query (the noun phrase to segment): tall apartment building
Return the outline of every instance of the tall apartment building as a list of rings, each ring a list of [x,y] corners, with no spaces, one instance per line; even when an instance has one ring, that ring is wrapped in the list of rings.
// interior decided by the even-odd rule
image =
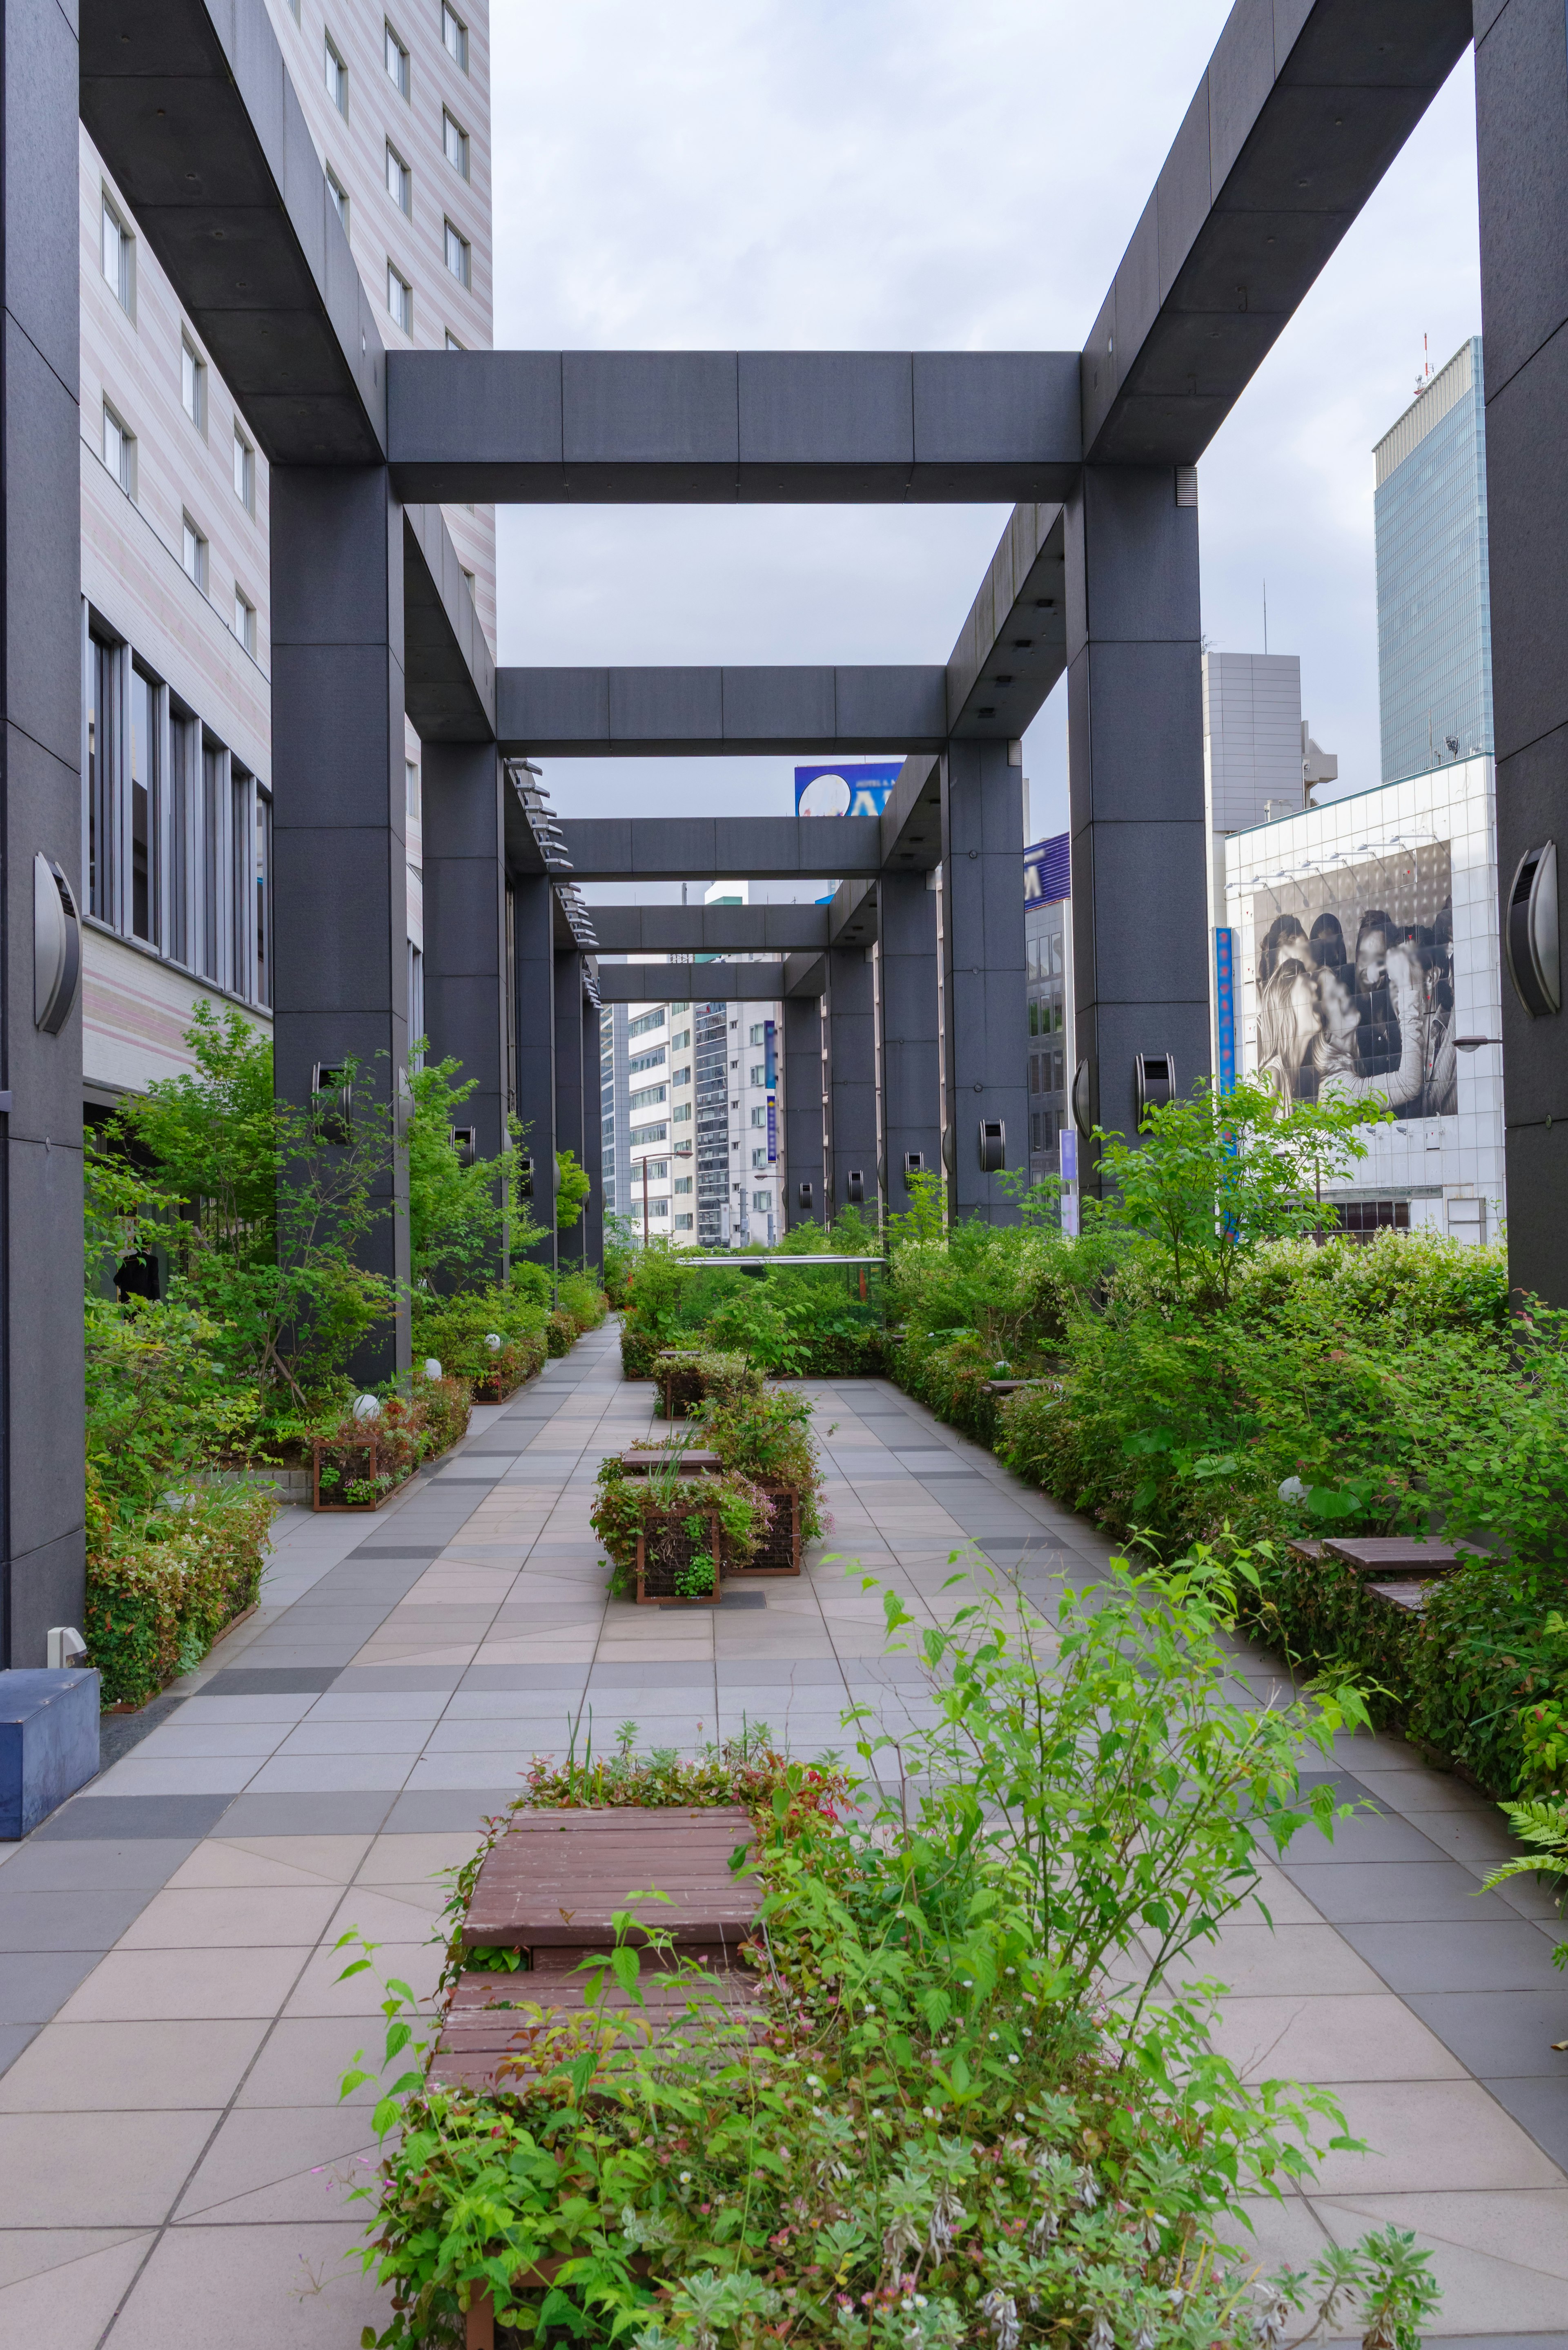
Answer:
[[[84,129],[80,136],[80,346],[84,709],[84,1072],[88,1118],[101,1117],[125,1094],[189,1065],[182,1036],[197,1003],[232,1004],[265,1027],[272,998],[270,617],[267,467],[252,432]],[[270,16],[364,283],[379,307],[389,348],[489,347],[493,326],[488,2],[269,0]],[[493,509],[442,510],[492,645],[495,608]],[[405,721],[410,1020],[419,1032],[421,932],[419,740]]]
[[[1493,733],[1482,342],[1475,336],[1428,381],[1374,451],[1382,778],[1389,782],[1493,751]]]
[[[1069,1118],[1068,1098],[1074,1066],[1071,903],[1071,837],[1064,834],[1025,847],[1023,861],[1028,1037],[1029,1170],[1033,1181],[1061,1175],[1061,1138]]]

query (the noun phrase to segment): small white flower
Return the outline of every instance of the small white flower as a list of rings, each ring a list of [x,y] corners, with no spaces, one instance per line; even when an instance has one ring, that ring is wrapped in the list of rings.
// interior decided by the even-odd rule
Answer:
[[[680,2175],[680,2183],[691,2183],[692,2175],[688,2171],[682,2171]]]
[[[992,2030],[988,2035],[988,2041],[994,2043],[999,2039],[999,2033]]]
[[[1016,1971],[1014,1968],[1009,1966],[1003,1970],[1007,1976],[1014,1976]]]
[[[1015,2054],[1009,2053],[1007,2062],[1012,2065],[1015,2065],[1019,2064],[1020,2060],[1019,2056]]]
[[[922,2108],[923,2116],[927,2118],[936,2118],[936,2109],[927,2106]]]

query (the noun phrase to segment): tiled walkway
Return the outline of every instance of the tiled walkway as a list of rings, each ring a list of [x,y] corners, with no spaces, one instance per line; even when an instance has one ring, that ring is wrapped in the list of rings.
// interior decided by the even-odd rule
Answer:
[[[358,2231],[346,2188],[367,2170],[369,2091],[339,2108],[337,2076],[379,2023],[364,1977],[339,1988],[332,1942],[351,1926],[380,1943],[384,1968],[429,1986],[437,1870],[472,1851],[482,1817],[511,1794],[530,1752],[564,1747],[570,1718],[601,1747],[630,1719],[645,1742],[683,1746],[761,1718],[803,1753],[846,1742],[841,1711],[868,1701],[895,1731],[917,1699],[907,1666],[882,1660],[882,1607],[835,1563],[704,1612],[608,1605],[587,1513],[598,1458],[648,1425],[651,1389],[620,1383],[613,1331],[548,1368],[512,1406],[481,1410],[463,1450],[380,1516],[280,1520],[264,1608],[186,1682],[161,1724],[22,1846],[0,1846],[0,2349],[349,2350],[382,2305],[346,2258]],[[1237,1924],[1200,1969],[1231,1981],[1226,2041],[1250,2065],[1334,2085],[1372,2155],[1330,2158],[1313,2194],[1257,2213],[1261,2251],[1298,2260],[1392,2220],[1436,2245],[1447,2297],[1438,2339],[1568,2350],[1568,1978],[1550,1968],[1553,1912],[1532,1885],[1477,1899],[1477,1881],[1508,1844],[1495,1810],[1389,1739],[1345,1741],[1344,1783],[1379,1807],[1268,1876],[1273,1926]],[[953,1546],[969,1539],[1043,1591],[1053,1574],[1093,1579],[1107,1546],[886,1384],[810,1387],[830,1460],[831,1552],[893,1578],[916,1607],[942,1586]],[[1238,1669],[1262,1691],[1273,1684],[1265,1660],[1242,1653]]]

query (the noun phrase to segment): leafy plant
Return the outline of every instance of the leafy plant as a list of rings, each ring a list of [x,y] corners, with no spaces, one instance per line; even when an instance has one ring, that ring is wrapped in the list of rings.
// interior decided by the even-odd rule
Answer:
[[[717,1569],[711,1552],[698,1551],[684,1564],[676,1568],[673,1580],[676,1596],[685,1598],[707,1597],[714,1591]]]
[[[410,1277],[415,1292],[488,1285],[499,1270],[504,1247],[523,1252],[544,1237],[520,1191],[516,1137],[494,1158],[462,1164],[455,1142],[455,1115],[476,1089],[477,1080],[461,1077],[461,1064],[451,1056],[436,1063],[424,1063],[422,1037],[412,1047],[407,1080],[410,1100],[403,1125],[408,1162]]]
[[[569,1148],[556,1152],[557,1182],[556,1206],[556,1230],[559,1232],[575,1227],[578,1222],[592,1188],[591,1179],[576,1159],[575,1153]]]
[[[1484,1880],[1483,1891],[1523,1875],[1533,1875],[1557,1883],[1559,1909],[1568,1908],[1568,1801],[1538,1799],[1523,1802],[1505,1802],[1501,1806],[1514,1831],[1532,1850],[1502,1865]],[[1552,1948],[1552,1963],[1559,1968],[1568,1967],[1568,1940],[1558,1940]]]

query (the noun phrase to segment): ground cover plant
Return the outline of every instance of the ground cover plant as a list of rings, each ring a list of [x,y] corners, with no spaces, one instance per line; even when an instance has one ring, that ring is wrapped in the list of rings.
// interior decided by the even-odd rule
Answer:
[[[1210,2045],[1203,1943],[1257,1891],[1257,1838],[1283,1848],[1309,1817],[1330,1825],[1331,1796],[1301,1791],[1297,1763],[1357,1713],[1350,1690],[1309,1705],[1241,1711],[1223,1695],[1228,1660],[1216,1638],[1234,1595],[1212,1560],[1197,1555],[1167,1575],[1119,1567],[1098,1605],[1064,1603],[1059,1635],[1009,1592],[982,1593],[942,1629],[916,1627],[888,1594],[891,1638],[917,1637],[937,1704],[934,1728],[905,1744],[900,1796],[856,1804],[837,1767],[810,1768],[754,1741],[688,1765],[630,1752],[634,1728],[607,1764],[536,1765],[521,1803],[742,1801],[754,1819],[762,1887],[748,2029],[693,1976],[687,2025],[655,2035],[636,2008],[645,1959],[623,1919],[615,1949],[587,1965],[590,1998],[582,2018],[559,2024],[528,2002],[525,1969],[504,1983],[519,2025],[514,2076],[493,2093],[431,2086],[417,2067],[393,2085],[375,2112],[386,2146],[364,2257],[394,2301],[382,2345],[460,2343],[471,2303],[488,2295],[503,2345],[635,2343],[639,2350],[759,2350],[763,2343],[996,2350],[1231,2350],[1351,2328],[1380,2350],[1414,2350],[1437,2299],[1425,2256],[1394,2229],[1325,2256],[1312,2274],[1258,2278],[1240,2205],[1309,2172],[1314,2146],[1347,2143],[1333,2097],[1278,2081],[1246,2086]],[[389,1987],[389,2062],[406,2063],[411,2027],[400,1988]],[[633,1997],[613,2012],[590,1994],[613,1982]],[[480,1857],[458,1877],[456,1926]]]

